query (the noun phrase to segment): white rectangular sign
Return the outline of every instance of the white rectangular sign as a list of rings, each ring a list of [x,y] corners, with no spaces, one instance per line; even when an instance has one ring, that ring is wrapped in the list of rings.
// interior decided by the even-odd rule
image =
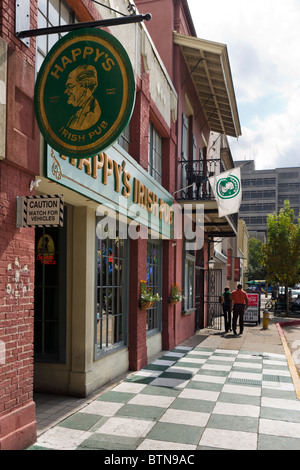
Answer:
[[[56,226],[63,226],[63,214],[64,210],[63,196],[51,196],[43,195],[41,196],[26,196],[17,198],[18,211],[17,212],[17,227],[33,227]]]
[[[247,322],[254,322],[258,323],[260,320],[259,312],[260,304],[259,294],[257,293],[251,293],[247,292],[248,298],[248,309],[245,311],[244,316],[244,321]]]

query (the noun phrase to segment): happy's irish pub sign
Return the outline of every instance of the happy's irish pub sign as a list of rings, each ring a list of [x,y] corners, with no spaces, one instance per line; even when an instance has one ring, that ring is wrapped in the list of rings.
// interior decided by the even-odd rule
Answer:
[[[45,59],[38,74],[35,90],[35,112],[40,130],[48,144],[61,154],[75,158],[86,158],[91,157],[106,149],[116,141],[130,120],[135,100],[135,82],[131,63],[126,51],[117,39],[105,31],[99,29],[85,28],[68,34],[59,40],[53,47]]]

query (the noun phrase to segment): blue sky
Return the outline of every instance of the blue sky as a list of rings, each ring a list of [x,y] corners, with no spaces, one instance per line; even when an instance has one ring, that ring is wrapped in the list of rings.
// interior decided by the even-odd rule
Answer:
[[[203,0],[188,0],[194,24],[199,38],[222,43],[227,45],[236,97],[242,130],[242,135],[238,140],[229,138],[233,160],[244,160],[255,159],[257,169],[274,168],[294,166],[300,168],[300,0],[233,0],[211,0],[207,3]]]

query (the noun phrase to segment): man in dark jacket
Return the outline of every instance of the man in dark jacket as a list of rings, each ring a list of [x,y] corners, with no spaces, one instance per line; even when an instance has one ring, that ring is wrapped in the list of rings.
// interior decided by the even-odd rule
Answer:
[[[224,291],[222,295],[222,305],[224,318],[225,326],[225,332],[231,331],[231,309],[230,300],[231,294],[229,288],[230,287],[225,287]]]

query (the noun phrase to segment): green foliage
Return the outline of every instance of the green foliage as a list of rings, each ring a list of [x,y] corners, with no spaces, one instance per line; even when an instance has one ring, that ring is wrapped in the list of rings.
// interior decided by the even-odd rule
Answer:
[[[262,248],[262,260],[267,272],[267,279],[271,282],[279,282],[280,285],[286,286],[286,293],[288,286],[292,286],[300,281],[300,218],[297,224],[294,223],[294,212],[290,206],[289,201],[285,201],[283,210],[282,208],[277,216],[276,213],[268,215],[267,225],[268,229],[267,238],[267,243]]]
[[[263,243],[260,239],[251,238],[249,241],[249,256],[248,271],[249,279],[265,279],[266,275],[266,270],[263,264],[262,257],[262,251]]]

